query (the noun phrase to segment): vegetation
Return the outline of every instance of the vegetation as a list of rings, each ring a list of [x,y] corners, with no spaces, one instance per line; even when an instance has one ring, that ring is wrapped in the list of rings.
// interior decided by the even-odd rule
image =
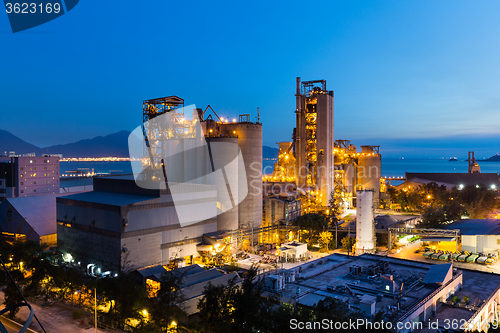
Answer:
[[[300,236],[299,241],[304,241],[311,246],[318,243],[318,238],[320,233],[324,228],[328,226],[328,222],[325,216],[318,214],[314,213],[310,213],[298,217],[292,222],[296,225],[298,225],[300,230],[299,235]]]
[[[356,238],[354,237],[350,237],[346,236],[341,240],[342,246],[342,248],[346,251],[351,252],[353,247],[354,246],[356,242]]]
[[[331,242],[333,238],[332,234],[331,233],[327,231],[324,231],[320,233],[319,237],[319,241],[321,248],[321,250],[326,251],[324,250],[328,251],[329,249],[329,245]]]
[[[34,242],[16,243],[0,242],[0,254],[13,278],[26,298],[36,298],[48,304],[58,301],[71,303],[83,309],[73,311],[74,319],[84,318],[85,309],[88,313],[94,313],[94,305],[95,289],[97,293],[99,322],[117,328],[133,332],[167,332],[169,325],[173,322],[178,323],[183,315],[182,310],[172,305],[183,299],[179,289],[183,277],[176,274],[168,273],[163,276],[161,287],[156,297],[149,298],[145,287],[137,283],[130,271],[122,271],[115,277],[109,276],[97,279],[86,274],[86,272],[73,265],[59,262],[57,253],[43,251],[41,246]],[[0,272],[0,280],[5,296],[4,305],[8,306],[22,301],[22,297],[3,269]],[[12,319],[17,313],[17,309],[7,314]],[[182,327],[176,327],[178,331],[182,331]]]
[[[498,191],[487,187],[481,184],[474,186],[473,185],[460,188],[454,187],[449,191],[443,185],[439,186],[435,183],[429,183],[416,188],[414,187],[408,187],[397,190],[393,187],[388,190],[391,195],[392,200],[398,204],[402,212],[417,212],[423,215],[422,221],[419,227],[432,228],[441,228],[445,223],[459,219],[464,215],[478,219],[485,218],[498,207],[497,200]]]

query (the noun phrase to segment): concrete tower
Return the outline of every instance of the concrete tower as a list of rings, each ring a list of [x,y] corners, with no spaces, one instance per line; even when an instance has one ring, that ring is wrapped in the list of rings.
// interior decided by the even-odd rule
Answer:
[[[330,194],[334,188],[334,96],[333,91],[327,91],[326,86],[326,80],[308,81],[301,82],[300,77],[297,77],[296,88],[296,112],[295,147],[297,174],[297,186],[304,188],[309,187],[318,192],[323,205],[327,207]]]

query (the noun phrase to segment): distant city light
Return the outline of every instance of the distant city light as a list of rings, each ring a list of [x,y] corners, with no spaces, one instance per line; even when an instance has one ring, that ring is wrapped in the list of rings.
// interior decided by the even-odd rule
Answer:
[[[491,187],[491,189],[496,189],[496,185],[494,184],[492,184]]]
[[[464,187],[464,185],[462,184],[459,185],[459,190],[463,189]]]

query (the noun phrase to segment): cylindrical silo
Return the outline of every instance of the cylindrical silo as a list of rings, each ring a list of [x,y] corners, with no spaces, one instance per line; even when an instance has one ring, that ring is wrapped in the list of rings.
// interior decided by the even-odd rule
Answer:
[[[362,151],[358,159],[357,182],[357,189],[372,190],[374,191],[374,203],[377,208],[379,201],[380,186],[381,168],[381,155],[377,152],[378,146],[362,146]]]
[[[220,125],[220,131],[222,135],[236,135],[238,139],[238,144],[241,150],[245,166],[248,189],[248,193],[244,200],[240,203],[238,208],[239,224],[239,228],[248,228],[252,226],[256,228],[262,227],[262,124],[248,121],[243,122],[225,123]],[[243,189],[242,184],[238,186]]]
[[[226,188],[223,186],[218,186],[217,191],[217,231],[230,231],[238,229],[238,209],[236,193],[232,194],[231,189],[239,188],[238,171],[238,139],[235,137],[227,137],[213,136],[211,137],[206,137],[210,158],[209,164],[213,170],[210,171],[213,172],[207,176],[210,178],[211,183],[218,184],[226,184]]]
[[[374,192],[371,190],[359,190],[357,193],[357,205],[356,209],[357,213],[356,222],[356,253],[358,254],[375,252],[375,236],[374,213],[373,204]]]

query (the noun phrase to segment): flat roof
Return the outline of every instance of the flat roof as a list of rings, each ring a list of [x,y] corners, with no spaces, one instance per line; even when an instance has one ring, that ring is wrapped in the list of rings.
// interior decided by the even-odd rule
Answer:
[[[482,184],[488,186],[493,185],[500,186],[499,174],[493,173],[412,173],[406,172],[405,177],[406,181],[422,182],[426,183],[431,182],[435,182],[437,183],[457,185],[461,184],[466,185],[471,185]]]
[[[494,219],[466,219],[464,220],[459,220],[445,226],[444,229],[459,229],[462,235],[500,235],[500,220]]]
[[[123,206],[150,200],[156,199],[159,197],[137,195],[125,193],[99,191],[95,191],[81,193],[72,195],[67,195],[61,198],[61,199],[78,201],[96,203],[109,205],[114,206]]]

